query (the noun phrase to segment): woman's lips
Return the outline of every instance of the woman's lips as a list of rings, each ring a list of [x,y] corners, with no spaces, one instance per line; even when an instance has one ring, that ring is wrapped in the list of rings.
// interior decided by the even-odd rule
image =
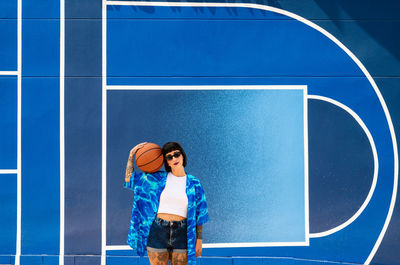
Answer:
[[[179,163],[180,162],[176,162],[175,164],[174,162],[174,165],[178,165]]]

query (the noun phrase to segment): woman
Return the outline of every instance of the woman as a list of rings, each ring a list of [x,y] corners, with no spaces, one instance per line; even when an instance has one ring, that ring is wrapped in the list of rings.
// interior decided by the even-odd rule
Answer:
[[[137,144],[130,152],[126,170],[125,187],[132,189],[134,193],[134,198],[130,230],[128,236],[128,243],[140,256],[144,255],[146,248],[151,265],[167,265],[170,259],[172,265],[181,265],[185,264],[196,265],[195,257],[201,256],[202,248],[202,225],[209,221],[207,206],[204,191],[198,179],[190,174],[186,174],[185,169],[187,161],[185,152],[177,142],[168,142],[163,146],[162,151],[166,171],[160,171],[153,173],[138,173],[133,170],[133,158],[137,150],[146,143]]]

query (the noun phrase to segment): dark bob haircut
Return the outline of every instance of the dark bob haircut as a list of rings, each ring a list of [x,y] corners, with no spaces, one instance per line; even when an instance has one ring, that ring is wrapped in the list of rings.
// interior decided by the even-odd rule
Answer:
[[[165,169],[167,172],[171,172],[171,166],[170,168],[166,159],[165,160],[165,155],[173,151],[178,150],[180,151],[183,157],[183,166],[185,167],[187,163],[187,158],[185,153],[183,149],[179,143],[175,142],[168,142],[164,144],[162,148],[162,152],[164,159],[164,165]]]

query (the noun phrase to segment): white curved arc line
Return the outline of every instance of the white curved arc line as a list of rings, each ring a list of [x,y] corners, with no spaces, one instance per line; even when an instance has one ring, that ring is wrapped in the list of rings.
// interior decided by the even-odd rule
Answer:
[[[308,99],[314,99],[328,102],[334,105],[339,107],[344,110],[352,116],[358,123],[366,134],[372,149],[373,156],[374,162],[374,167],[373,180],[368,194],[365,200],[361,206],[355,214],[345,222],[338,226],[323,232],[315,233],[310,233],[310,237],[313,238],[324,237],[339,231],[349,225],[360,216],[370,201],[374,192],[376,185],[378,177],[379,165],[376,147],[372,136],[370,132],[360,117],[351,109],[345,105],[337,101],[330,98],[321,96],[313,95],[308,95]]]
[[[380,245],[391,219],[396,201],[398,180],[398,171],[399,167],[398,162],[398,151],[394,128],[387,106],[376,84],[369,73],[364,66],[352,52],[347,48],[337,39],[334,36],[324,29],[312,22],[291,12],[277,8],[259,4],[243,3],[209,3],[187,2],[162,2],[120,1],[109,1],[103,0],[106,5],[125,5],[148,6],[175,6],[198,7],[238,7],[259,9],[278,13],[293,18],[317,30],[330,39],[349,55],[360,68],[367,78],[373,87],[379,99],[387,119],[393,145],[394,157],[394,181],[391,201],[386,219],[380,234],[370,254],[364,264],[369,264]]]

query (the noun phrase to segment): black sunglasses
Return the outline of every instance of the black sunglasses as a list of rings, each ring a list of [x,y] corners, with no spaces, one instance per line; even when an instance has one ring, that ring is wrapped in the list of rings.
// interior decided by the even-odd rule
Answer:
[[[165,156],[165,157],[167,161],[171,161],[173,158],[173,157],[177,158],[181,156],[181,152],[179,151],[175,152],[173,155],[169,155]]]

